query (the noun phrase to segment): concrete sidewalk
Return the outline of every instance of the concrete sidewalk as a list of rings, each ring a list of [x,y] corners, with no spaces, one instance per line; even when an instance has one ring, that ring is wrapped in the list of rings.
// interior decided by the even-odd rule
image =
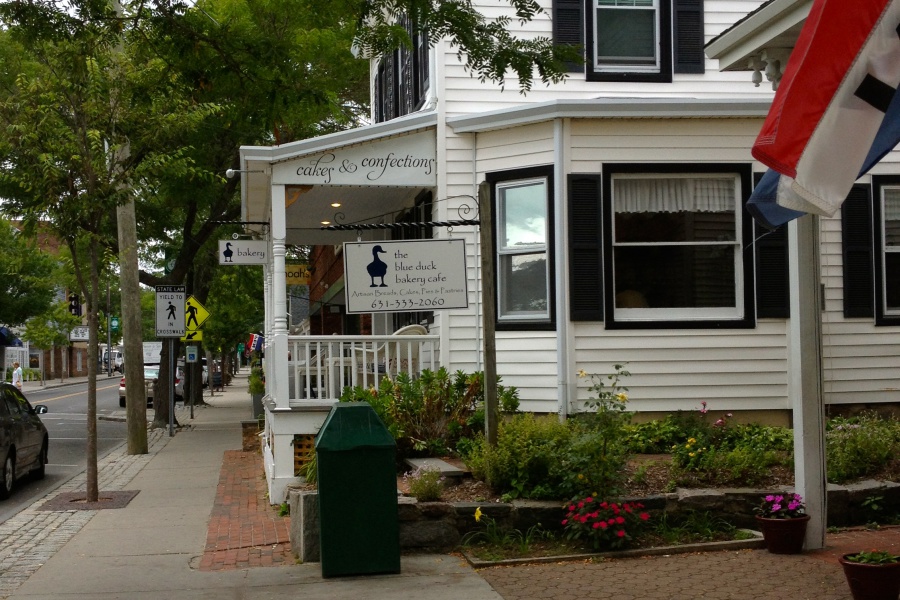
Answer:
[[[101,491],[133,490],[138,492],[128,505],[120,509],[44,511],[40,501],[0,526],[0,597],[20,599],[200,599],[225,597],[247,599],[301,596],[308,599],[361,598],[377,600],[382,598],[500,600],[500,596],[458,556],[445,555],[403,556],[400,575],[323,579],[319,563],[275,567],[204,571],[199,569],[203,557],[225,453],[242,448],[241,422],[249,418],[251,410],[245,371],[233,379],[232,384],[212,398],[204,397],[210,405],[197,408],[192,422],[181,412],[178,417],[183,428],[173,438],[159,430],[151,432],[151,454],[136,457],[124,455],[124,447],[107,455],[100,464]],[[79,476],[55,493],[84,489],[84,476]]]

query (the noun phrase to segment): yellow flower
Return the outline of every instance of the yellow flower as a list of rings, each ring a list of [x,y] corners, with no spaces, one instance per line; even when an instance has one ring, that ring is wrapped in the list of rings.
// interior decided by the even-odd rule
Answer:
[[[623,392],[621,392],[616,395],[616,398],[621,402],[627,402],[628,398],[627,394]]]
[[[475,512],[474,514],[476,522],[480,522],[481,516],[482,518],[482,513],[480,509],[480,507],[477,507]]]
[[[688,442],[692,444],[696,443],[696,439],[692,437],[690,438],[689,438]]]
[[[581,369],[577,372],[577,376],[580,378],[583,378],[587,376],[587,372],[582,369]]]
[[[578,479],[580,480],[584,479],[584,475],[582,474],[578,474]]]
[[[690,457],[694,457],[695,455],[695,453],[694,452],[690,452],[689,455]]]
[[[685,449],[689,449],[691,448],[691,444],[686,444],[685,447]]]

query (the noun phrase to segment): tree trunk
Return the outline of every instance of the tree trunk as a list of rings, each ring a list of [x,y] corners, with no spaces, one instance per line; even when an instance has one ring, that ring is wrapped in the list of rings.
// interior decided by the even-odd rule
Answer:
[[[171,352],[170,345],[166,339],[162,346],[162,353],[160,359],[158,399],[154,396],[154,419],[151,427],[155,429],[160,428],[165,429],[169,427],[170,405],[170,400],[173,396],[174,374],[170,367],[170,362],[177,368],[176,361],[170,360]],[[176,427],[178,426],[177,420],[173,419]]]
[[[128,366],[128,376],[126,380],[126,403],[127,451],[129,455],[144,454],[148,452],[146,391],[144,386],[143,367],[142,327],[136,226],[134,202],[131,198],[128,202],[117,207],[118,232],[120,251],[119,257],[122,316],[122,328],[124,340],[124,364]]]
[[[98,258],[98,243],[96,237],[92,236],[90,242],[90,286],[85,292],[88,315],[89,329],[88,358],[88,389],[87,412],[86,489],[86,502],[95,502],[99,501],[97,434],[97,412],[96,407],[97,399],[96,363],[98,327],[97,304],[99,263]]]

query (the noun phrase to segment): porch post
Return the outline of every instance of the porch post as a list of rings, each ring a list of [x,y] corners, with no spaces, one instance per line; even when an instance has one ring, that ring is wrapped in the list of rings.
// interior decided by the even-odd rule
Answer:
[[[792,403],[793,417],[795,469],[795,491],[803,497],[811,518],[806,533],[805,548],[809,550],[824,548],[827,512],[824,430],[824,410],[821,338],[822,300],[820,266],[819,216],[808,214],[789,223],[789,262],[791,299],[790,304],[791,316],[789,322],[789,396]]]
[[[271,380],[273,384],[268,391],[274,400],[277,408],[289,408],[288,322],[285,271],[285,248],[286,226],[285,201],[285,185],[272,185],[272,219],[271,228],[272,250],[271,270],[272,320],[270,324],[272,337],[271,344],[267,344],[272,354],[269,358],[272,371]]]

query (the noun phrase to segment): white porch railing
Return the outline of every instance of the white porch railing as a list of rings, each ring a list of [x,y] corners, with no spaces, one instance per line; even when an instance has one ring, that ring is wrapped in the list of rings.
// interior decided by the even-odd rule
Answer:
[[[312,399],[336,401],[346,386],[376,387],[384,376],[394,377],[401,372],[408,373],[415,378],[425,369],[435,371],[438,367],[438,335],[404,335],[304,336],[289,336],[289,395],[291,404]]]

